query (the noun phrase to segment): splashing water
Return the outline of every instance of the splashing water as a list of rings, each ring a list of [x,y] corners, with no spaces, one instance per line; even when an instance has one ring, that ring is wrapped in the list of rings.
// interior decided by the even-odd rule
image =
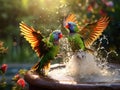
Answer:
[[[112,77],[111,76],[115,73],[110,72],[108,67],[100,68],[102,67],[98,66],[96,61],[94,60],[96,60],[95,56],[86,52],[78,52],[79,55],[83,54],[84,56],[82,58],[78,58],[78,57],[77,55],[73,55],[69,62],[66,64],[66,68],[65,68],[67,72],[66,71],[67,75],[69,75],[73,77],[75,81],[79,83],[80,82],[107,82],[111,81]]]
[[[87,52],[83,51],[80,51],[73,54],[74,53],[69,53],[67,59],[70,59],[64,62],[66,62],[65,64],[65,68],[60,68],[53,70],[49,72],[49,76],[52,77],[52,78],[60,81],[60,83],[74,84],[79,83],[92,83],[96,82],[94,83],[109,82],[116,82],[120,81],[120,75],[119,70],[120,72],[120,67],[114,67],[114,65],[110,64],[109,65],[107,61],[108,55],[112,52],[114,51],[107,52],[104,48],[105,47],[99,47],[96,52],[96,54],[91,54]],[[103,50],[106,54],[104,57],[103,57],[99,51]],[[102,39],[106,39],[105,37]],[[114,53],[116,53],[115,51]],[[65,57],[64,59],[66,59]],[[101,44],[101,41],[100,42]],[[70,56],[72,57],[69,57]]]

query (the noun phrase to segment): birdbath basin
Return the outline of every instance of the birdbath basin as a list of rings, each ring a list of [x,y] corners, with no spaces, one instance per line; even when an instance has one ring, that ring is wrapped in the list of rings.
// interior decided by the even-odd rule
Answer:
[[[111,82],[94,82],[96,81],[92,82],[77,82],[73,81],[74,80],[68,77],[66,78],[62,77],[59,77],[59,73],[58,76],[58,80],[53,78],[55,76],[50,77],[52,76],[50,76],[51,74],[46,77],[41,75],[38,75],[37,73],[30,70],[26,73],[25,78],[25,80],[28,82],[29,86],[29,90],[120,90],[120,81],[116,81],[118,80]],[[58,64],[60,65],[56,65],[55,67],[51,68],[51,71],[50,72],[56,69],[65,68],[65,65],[61,64],[63,65]]]

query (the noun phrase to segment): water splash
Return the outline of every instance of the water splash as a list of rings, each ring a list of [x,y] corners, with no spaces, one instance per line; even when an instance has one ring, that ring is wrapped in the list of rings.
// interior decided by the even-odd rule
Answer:
[[[102,68],[99,66],[98,67],[98,63],[96,61],[97,58],[93,55],[86,52],[78,52],[77,54],[73,55],[71,59],[70,59],[68,63],[66,63],[66,68],[65,68],[67,72],[66,71],[66,75],[68,75],[72,77],[73,77],[76,82],[106,82],[110,80],[111,76],[113,73],[109,71],[109,70],[108,66],[106,69],[106,67]],[[82,54],[85,55],[81,58],[77,56],[80,55]],[[102,64],[101,66],[103,66]]]
[[[110,51],[108,52],[104,47],[100,45],[95,52],[94,54],[91,54],[87,52],[83,51],[79,51],[75,53],[72,53],[71,50],[68,45],[69,45],[67,39],[63,39],[65,40],[63,41],[67,43],[63,43],[61,40],[63,46],[62,47],[64,48],[61,48],[68,51],[65,51],[69,53],[65,54],[64,52],[64,60],[63,60],[66,67],[64,68],[56,69],[49,72],[49,76],[60,81],[62,83],[68,83],[72,84],[81,83],[90,83],[97,82],[95,83],[106,82],[113,82],[120,81],[120,75],[119,70],[120,72],[120,67],[118,68],[113,68],[114,65],[110,65],[107,61],[107,57],[108,58],[110,53],[115,53],[116,55],[118,54],[114,51]],[[106,40],[108,45],[108,43],[109,43],[106,37],[104,35],[102,39],[100,39],[100,44],[102,43],[102,40]]]
[[[86,75],[90,75],[100,73],[99,70],[99,69],[96,62],[95,63],[93,55],[90,54],[86,52],[80,52],[82,51],[78,52],[72,56],[70,60],[68,60],[70,61],[66,63],[66,70],[68,74],[73,76],[76,77],[81,76],[79,77],[84,77]]]

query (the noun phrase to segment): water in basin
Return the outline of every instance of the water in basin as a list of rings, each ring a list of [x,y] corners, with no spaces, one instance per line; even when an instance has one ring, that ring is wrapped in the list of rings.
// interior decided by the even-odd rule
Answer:
[[[59,80],[60,83],[74,84],[81,83],[107,83],[120,82],[120,69],[119,65],[115,65],[107,63],[106,61],[102,63],[99,63],[98,60],[95,55],[85,52],[81,51],[83,52],[79,52],[73,55],[72,56],[69,61],[65,63],[65,67],[63,68],[58,68],[50,71],[48,75],[49,76],[54,79]]]

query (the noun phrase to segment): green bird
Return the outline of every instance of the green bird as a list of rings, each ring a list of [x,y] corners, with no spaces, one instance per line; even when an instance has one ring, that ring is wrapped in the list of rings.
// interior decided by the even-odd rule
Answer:
[[[24,22],[21,22],[20,25],[21,36],[22,34],[26,40],[30,43],[32,48],[36,53],[40,59],[40,61],[35,64],[31,69],[32,70],[38,72],[38,73],[43,75],[47,75],[50,68],[50,61],[53,60],[55,56],[56,56],[59,51],[59,39],[63,37],[61,36],[63,36],[61,31],[60,30],[56,30],[52,32],[48,38],[44,37],[38,30],[38,32],[32,27],[27,26]]]
[[[84,50],[83,51],[87,50],[91,52],[92,52],[94,51],[90,49],[90,47],[93,43],[96,39],[97,40],[102,33],[106,28],[108,25],[109,21],[109,17],[103,16],[105,17],[102,17],[97,21],[93,23],[90,23],[85,26],[82,28],[78,25],[78,21],[76,20],[76,16],[73,14],[71,14],[67,16],[63,23],[65,30],[66,28],[69,32],[68,41],[69,41],[73,52],[80,50]]]

